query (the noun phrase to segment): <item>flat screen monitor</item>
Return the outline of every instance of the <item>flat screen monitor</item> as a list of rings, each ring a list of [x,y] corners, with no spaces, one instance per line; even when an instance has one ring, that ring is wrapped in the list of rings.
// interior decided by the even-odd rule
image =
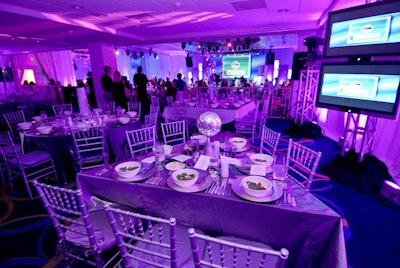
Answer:
[[[238,56],[234,55],[223,55],[222,70],[222,74],[223,78],[232,78],[239,77],[250,78],[251,72],[251,56],[250,54],[248,55],[242,55]]]
[[[392,55],[400,53],[400,5],[399,1],[383,1],[374,3],[336,11],[329,13],[324,50],[324,57],[337,57],[366,56]]]
[[[400,84],[400,62],[367,62],[365,63],[323,63],[321,67],[315,106],[355,113],[365,114],[394,119],[396,118],[400,94],[399,90]]]

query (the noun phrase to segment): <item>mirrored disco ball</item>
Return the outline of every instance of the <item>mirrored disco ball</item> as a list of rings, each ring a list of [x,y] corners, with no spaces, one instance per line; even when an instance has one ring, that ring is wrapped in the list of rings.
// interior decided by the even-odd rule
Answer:
[[[222,123],[221,119],[218,114],[217,114],[213,112],[205,112],[201,114],[197,120],[197,126],[200,133],[209,137],[213,136],[219,133],[221,129],[222,125]]]

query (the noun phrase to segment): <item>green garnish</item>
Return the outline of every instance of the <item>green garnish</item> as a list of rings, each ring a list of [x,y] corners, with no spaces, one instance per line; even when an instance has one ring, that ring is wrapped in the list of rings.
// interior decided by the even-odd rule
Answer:
[[[250,189],[257,190],[265,190],[267,189],[260,184],[262,183],[258,183],[247,181],[247,184]]]
[[[177,175],[177,179],[180,180],[184,181],[194,179],[195,177],[195,175],[193,174],[181,173],[183,174]]]
[[[260,162],[268,162],[268,160],[262,159],[255,159],[255,161]]]
[[[133,167],[122,167],[118,170],[121,172],[132,171],[137,169],[139,167],[135,166],[131,166]]]

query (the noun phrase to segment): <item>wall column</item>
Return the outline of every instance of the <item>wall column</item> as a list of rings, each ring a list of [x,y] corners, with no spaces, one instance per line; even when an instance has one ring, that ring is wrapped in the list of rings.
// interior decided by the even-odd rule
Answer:
[[[110,66],[113,73],[117,68],[117,63],[115,51],[116,49],[115,45],[102,43],[91,43],[93,44],[88,44],[88,46],[90,57],[92,71],[93,83],[94,81],[95,94],[97,103],[104,102],[103,92],[101,84],[101,77],[104,73],[104,66]]]

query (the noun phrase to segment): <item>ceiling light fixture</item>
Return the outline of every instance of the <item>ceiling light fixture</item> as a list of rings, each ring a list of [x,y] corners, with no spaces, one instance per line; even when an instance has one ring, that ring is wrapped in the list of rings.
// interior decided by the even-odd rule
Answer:
[[[72,5],[71,8],[76,10],[80,10],[84,8],[83,7],[78,5]]]
[[[279,9],[278,12],[281,13],[285,13],[289,12],[289,9]]]

